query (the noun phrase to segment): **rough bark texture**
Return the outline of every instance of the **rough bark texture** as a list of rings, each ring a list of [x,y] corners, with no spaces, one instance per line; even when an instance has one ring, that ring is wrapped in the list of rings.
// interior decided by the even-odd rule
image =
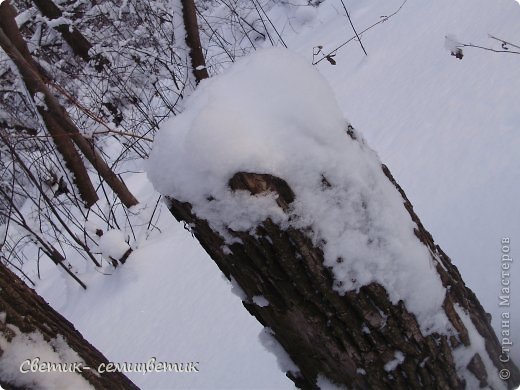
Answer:
[[[12,43],[10,36],[0,27],[0,45],[16,65],[32,98],[38,93],[42,94],[45,104],[36,104],[38,111],[41,116],[59,151],[62,155],[69,169],[74,175],[75,182],[88,208],[99,199],[86,172],[85,167],[73,144],[73,142],[117,195],[126,208],[136,205],[138,201],[128,189],[123,181],[115,174],[88,140],[83,136],[54,95],[49,90],[45,84],[45,79],[31,61],[28,61]],[[0,7],[0,19],[8,16],[7,11],[11,6],[7,0]]]
[[[186,43],[190,50],[190,55],[194,76],[197,84],[202,80],[209,77],[206,67],[206,65],[201,43],[200,38],[195,5],[194,0],[181,0],[183,16],[186,33]]]
[[[24,333],[39,331],[47,342],[61,335],[67,343],[81,358],[84,362],[84,366],[95,368],[102,363],[108,363],[107,359],[80,334],[71,323],[53,309],[31,289],[26,286],[20,279],[2,264],[0,264],[0,312],[5,314],[5,319],[0,316],[0,335],[9,341],[15,336],[9,325],[15,326]],[[120,373],[105,373],[96,375],[94,370],[83,370],[81,375],[97,389],[138,389],[127,377]],[[7,383],[5,378],[0,378],[0,385],[5,389],[17,388],[15,384]],[[31,359],[35,356],[27,356],[26,359]],[[3,353],[0,349],[0,361]],[[52,375],[47,372],[40,375]]]
[[[203,220],[194,215],[190,204],[169,198],[169,209],[176,219],[187,223],[198,240],[228,279],[234,279],[249,298],[242,304],[260,323],[269,328],[299,369],[300,373],[286,372],[299,388],[316,388],[317,375],[322,374],[338,384],[344,384],[353,389],[407,389],[411,388],[458,389],[466,387],[456,370],[452,352],[458,346],[470,344],[467,330],[454,308],[455,303],[468,312],[475,326],[486,341],[486,348],[496,367],[510,369],[511,377],[506,384],[510,389],[520,382],[519,370],[511,362],[504,364],[499,361],[501,349],[488,317],[472,291],[466,287],[457,269],[424,228],[404,193],[394,180],[387,167],[382,165],[384,173],[402,195],[404,206],[417,226],[415,230],[416,236],[432,252],[432,261],[447,291],[443,308],[458,334],[451,337],[434,333],[426,336],[422,333],[415,317],[401,300],[397,305],[392,304],[385,290],[381,285],[374,283],[340,296],[332,289],[333,281],[331,270],[323,266],[323,251],[314,245],[305,231],[291,228],[284,230],[268,219],[258,226],[254,235],[245,232],[229,231],[230,236],[240,239],[225,250],[224,239]],[[253,195],[268,191],[278,193],[278,205],[285,211],[296,196],[283,179],[264,174],[238,172],[229,180],[231,190],[247,190]],[[484,387],[488,377],[480,356],[476,353],[468,366]],[[396,351],[401,351],[405,357],[404,361],[389,373],[384,368],[385,364],[394,359]],[[253,296],[264,296],[270,305],[261,307],[250,302]]]

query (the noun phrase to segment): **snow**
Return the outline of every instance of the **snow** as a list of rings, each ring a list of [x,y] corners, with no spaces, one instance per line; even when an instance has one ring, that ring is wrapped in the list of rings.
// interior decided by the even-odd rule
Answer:
[[[321,375],[318,375],[316,383],[318,388],[322,390],[344,390],[347,388],[344,386],[338,386],[338,385],[334,383],[326,377],[320,374]]]
[[[397,366],[404,362],[405,358],[404,354],[400,351],[395,351],[394,355],[394,359],[391,360],[387,362],[384,366],[385,371],[389,372],[394,370],[398,367]]]
[[[24,11],[17,14],[15,19],[19,27],[23,26],[26,22],[32,18],[36,12],[35,8],[31,8],[29,9]],[[0,5],[3,1],[5,0],[0,0]]]
[[[74,367],[74,363],[84,363],[80,357],[66,343],[61,335],[47,343],[40,332],[36,331],[29,334],[23,333],[14,325],[10,324],[8,326],[14,333],[12,340],[8,341],[2,332],[0,335],[0,348],[2,352],[2,358],[0,362],[0,374],[3,380],[20,387],[35,387],[45,389],[57,389],[61,388],[80,389],[90,389],[94,388],[79,374],[67,371]],[[62,364],[63,371],[46,371],[50,368],[46,363]],[[33,367],[29,362],[21,364],[29,359],[33,361],[34,357],[39,359]],[[44,371],[38,373],[40,369]],[[25,372],[21,372],[22,368]]]
[[[253,296],[252,300],[254,304],[260,307],[265,307],[269,305],[269,301],[263,296]]]
[[[36,92],[34,95],[34,100],[35,104],[37,107],[41,107],[45,112],[46,110],[47,112],[48,108],[45,101],[45,97],[43,93],[41,92]]]
[[[60,26],[63,25],[68,25],[72,26],[72,21],[68,18],[62,16],[54,19],[50,19],[44,18],[46,21],[47,26],[51,28],[55,28]]]
[[[105,258],[111,258],[117,260],[121,259],[130,247],[126,241],[127,239],[122,231],[118,229],[111,229],[106,232],[99,238],[98,245],[100,250],[102,254]]]
[[[230,280],[231,286],[231,292],[243,301],[247,301],[248,299],[247,295],[242,289],[233,277],[232,276]],[[222,277],[225,278],[225,276]]]
[[[135,249],[125,264],[115,270],[107,267],[101,270],[111,276],[101,275],[97,270],[81,273],[80,277],[87,282],[88,288],[85,292],[65,276],[57,278],[53,265],[41,261],[41,272],[44,278],[37,287],[56,309],[74,324],[84,337],[104,353],[108,360],[115,363],[133,362],[144,363],[153,357],[162,362],[199,362],[199,372],[177,374],[173,373],[129,373],[128,377],[141,388],[148,389],[194,388],[201,389],[272,389],[291,388],[291,383],[280,370],[275,357],[257,340],[262,327],[243,307],[240,299],[231,292],[232,285],[222,277],[221,272],[191,235],[182,225],[173,221],[167,210],[162,210],[159,223],[163,233],[155,233]],[[143,192],[150,192],[150,184],[143,188]],[[53,273],[53,278],[44,277]]]
[[[455,36],[451,34],[447,34],[445,38],[445,47],[450,53],[450,54],[454,55],[461,51],[461,44]]]
[[[148,174],[156,189],[162,193],[193,204],[193,211],[226,237],[226,226],[236,230],[252,230],[268,217],[284,226],[311,229],[316,246],[322,242],[326,266],[332,268],[335,276],[335,289],[342,294],[373,282],[384,285],[393,304],[402,299],[414,314],[425,332],[448,332],[448,322],[441,308],[446,293],[435,270],[431,265],[430,253],[414,235],[415,226],[403,205],[402,197],[381,170],[381,163],[376,154],[361,141],[355,141],[345,133],[349,126],[335,101],[333,92],[316,70],[297,55],[283,49],[263,49],[237,63],[224,74],[203,82],[189,100],[185,111],[164,125],[157,136],[149,162]],[[274,195],[252,197],[244,191],[233,194],[226,185],[233,174],[240,171],[268,173],[286,180],[296,195],[290,221],[275,202]],[[330,185],[324,188],[322,181],[325,177]]]
[[[300,371],[287,353],[275,338],[272,329],[267,327],[262,329],[258,336],[259,341],[263,345],[265,349],[273,354],[276,358],[277,363],[282,373],[289,372],[296,374]]]
[[[456,364],[458,373],[462,373],[468,384],[468,388],[475,388],[480,387],[479,382],[471,372],[467,368],[467,366],[474,355],[478,353],[486,369],[489,374],[487,380],[490,387],[494,389],[507,389],[505,382],[501,380],[497,369],[493,364],[486,349],[485,341],[476,329],[469,316],[457,303],[454,307],[461,320],[468,331],[468,335],[470,340],[470,345],[466,347],[463,344],[454,351],[454,360]]]

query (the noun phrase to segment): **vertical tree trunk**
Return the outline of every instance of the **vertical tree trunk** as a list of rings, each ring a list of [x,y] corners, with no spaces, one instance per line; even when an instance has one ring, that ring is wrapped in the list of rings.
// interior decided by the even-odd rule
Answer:
[[[486,386],[490,380],[500,380],[487,369],[482,360],[488,356],[495,368],[509,370],[511,377],[503,386],[512,388],[520,383],[520,372],[511,361],[504,363],[500,362],[501,348],[488,317],[473,292],[466,287],[457,269],[424,228],[403,191],[397,184],[386,166],[382,166],[384,173],[402,195],[403,205],[416,225],[415,233],[418,239],[430,251],[435,268],[446,290],[443,310],[456,332],[451,336],[436,333],[423,334],[414,314],[410,312],[401,300],[396,305],[391,302],[384,287],[374,282],[342,296],[333,290],[333,274],[323,265],[324,259],[322,250],[314,245],[306,231],[293,228],[284,229],[268,219],[259,225],[254,233],[227,230],[236,243],[230,245],[203,220],[194,215],[191,204],[168,198],[169,208],[176,219],[187,223],[196,237],[224,274],[238,284],[246,296],[243,303],[247,310],[261,322],[282,346],[298,368],[297,372],[290,371],[286,373],[299,388],[315,389],[320,375],[353,389],[408,389],[412,388],[461,389],[467,386],[460,370],[466,370],[472,373],[481,386]],[[248,190],[252,196],[268,191],[276,193],[278,206],[285,211],[296,196],[284,180],[270,175],[240,172],[228,182],[231,190]],[[472,346],[471,334],[474,327],[485,341],[485,349],[473,353],[466,367],[458,367],[453,354],[456,349]],[[263,296],[269,305],[256,305],[253,297]],[[472,323],[471,330],[463,319],[469,317]]]
[[[199,30],[196,12],[196,6],[193,0],[181,0],[184,23],[186,34],[186,45],[191,49],[190,56],[194,76],[197,84],[202,80],[209,77],[200,39]]]
[[[20,342],[19,338],[24,335],[33,340],[38,339],[34,332],[41,335],[50,349],[56,349],[57,342],[63,338],[67,346],[77,354],[84,367],[90,367],[90,369],[83,369],[81,373],[76,374],[98,389],[138,389],[131,381],[121,373],[107,373],[97,374],[96,369],[101,363],[107,363],[107,359],[80,334],[71,323],[53,309],[31,289],[26,286],[16,275],[0,263],[0,345],[7,350],[0,349],[0,362],[9,356],[5,356],[12,343]],[[8,366],[15,367],[17,372],[6,372],[4,367],[0,374],[0,385],[6,388],[29,388],[33,386],[45,388],[42,384],[45,376],[58,375],[54,373],[40,373],[35,383],[29,385],[14,378],[25,375],[17,371],[25,359],[32,359],[39,356],[34,356],[18,356],[21,361],[10,361]],[[75,362],[62,360],[62,364]],[[41,357],[43,362],[46,357]]]

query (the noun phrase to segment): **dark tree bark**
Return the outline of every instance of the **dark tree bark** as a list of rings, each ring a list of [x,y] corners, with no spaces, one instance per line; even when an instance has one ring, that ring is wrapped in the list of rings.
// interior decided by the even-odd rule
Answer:
[[[1,27],[6,35],[7,35],[11,42],[25,59],[26,61],[30,63],[33,67],[38,68],[39,64],[34,60],[29,51],[25,41],[19,31],[18,26],[15,20],[16,15],[16,11],[11,5],[9,0],[5,0],[4,2],[0,3],[0,29]]]
[[[403,205],[416,225],[415,233],[419,241],[431,251],[432,261],[446,290],[443,310],[458,334],[450,337],[436,333],[424,335],[415,317],[401,300],[397,305],[392,304],[384,287],[374,282],[361,288],[359,292],[352,291],[341,296],[333,290],[333,276],[331,270],[325,267],[322,250],[314,245],[306,232],[293,228],[283,229],[268,219],[258,226],[254,234],[228,229],[228,233],[239,240],[225,250],[224,239],[204,220],[194,215],[191,204],[168,198],[169,209],[178,221],[183,221],[191,227],[192,232],[228,279],[234,279],[248,298],[243,303],[247,310],[263,325],[269,328],[299,369],[300,373],[286,372],[299,388],[315,389],[317,377],[321,374],[333,381],[353,389],[403,389],[418,388],[441,389],[462,389],[466,384],[456,369],[453,352],[458,346],[470,346],[470,336],[454,305],[460,306],[469,316],[473,324],[485,341],[486,350],[497,369],[509,369],[511,376],[506,386],[511,389],[520,383],[520,372],[512,362],[500,363],[501,348],[487,315],[474,294],[464,283],[457,269],[424,228],[403,191],[394,180],[387,167],[382,165],[384,173],[402,195]],[[277,203],[284,212],[297,196],[283,179],[264,174],[240,172],[234,175],[229,182],[231,190],[247,190],[253,195],[265,192],[277,193]],[[476,352],[467,367],[484,387],[488,382],[489,377],[480,355]],[[404,361],[389,373],[385,369],[385,364],[394,359],[396,350],[404,354]],[[250,302],[254,296],[264,296],[270,305],[261,307]]]
[[[62,24],[55,27],[55,28],[72,49],[74,53],[82,58],[86,61],[90,61],[89,51],[92,47],[91,43],[74,27],[69,24]],[[33,0],[33,2],[38,8],[44,16],[51,20],[57,19],[63,16],[61,11],[56,4],[55,4],[50,0]]]
[[[181,0],[184,23],[186,34],[186,43],[190,50],[190,57],[194,76],[197,84],[202,80],[209,77],[200,39],[199,30],[196,12],[196,6],[193,0]]]
[[[58,149],[74,176],[75,182],[88,208],[96,202],[98,198],[86,171],[85,167],[73,144],[73,142],[117,195],[126,208],[136,205],[138,201],[128,189],[123,181],[116,175],[99,154],[94,147],[81,133],[57,99],[49,90],[45,84],[44,78],[32,64],[17,49],[13,44],[9,36],[0,27],[0,45],[16,65],[31,96],[34,100],[36,94],[40,93],[44,98],[44,105],[40,102],[36,102],[37,109],[41,116]],[[7,0],[0,5],[0,19],[10,15],[5,11],[12,7]]]
[[[44,94],[50,95],[43,81],[43,77],[38,66],[30,54],[26,44],[19,31],[14,18],[15,12],[9,1],[5,0],[0,6],[0,45],[2,48],[14,62],[22,76],[29,93],[33,99],[38,92]],[[54,118],[51,112],[41,105],[36,104],[37,109],[47,128],[55,144],[58,151],[62,156],[68,170],[72,173],[74,182],[86,207],[91,207],[98,199],[95,189],[90,179],[84,164],[71,138],[63,128]]]
[[[89,50],[93,47],[89,40],[75,27],[66,23],[55,26],[55,30],[59,32],[63,38],[71,48],[75,54],[87,62],[93,59],[96,61],[95,67],[97,71],[102,71],[103,67],[109,64],[109,62],[105,57],[99,56],[92,58],[89,53]],[[44,16],[51,20],[57,19],[63,16],[63,14],[59,7],[51,0],[33,0],[33,2]]]
[[[127,377],[120,373],[102,373],[98,375],[95,369],[102,363],[108,363],[107,359],[78,332],[71,323],[58,313],[13,273],[0,262],[0,312],[5,313],[5,317],[0,315],[0,336],[8,342],[12,342],[15,336],[12,327],[16,327],[25,335],[36,331],[42,334],[47,343],[61,335],[69,347],[78,354],[84,362],[83,366],[89,366],[91,370],[84,369],[79,374],[95,388],[100,389],[138,389]],[[21,387],[16,383],[10,382],[7,377],[0,377],[0,385],[8,389]],[[26,356],[19,362],[15,362],[18,368],[25,359],[31,359],[37,356]],[[0,362],[4,352],[0,348]],[[52,373],[41,373],[40,375],[52,375]]]

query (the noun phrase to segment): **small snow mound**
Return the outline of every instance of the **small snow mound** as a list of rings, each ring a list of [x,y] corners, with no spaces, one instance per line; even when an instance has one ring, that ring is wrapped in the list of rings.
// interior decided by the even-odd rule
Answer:
[[[450,34],[449,34],[445,37],[445,41],[444,45],[447,50],[451,52],[449,53],[459,59],[462,59],[463,55],[462,49],[462,45],[454,35]]]
[[[112,258],[116,260],[121,259],[130,247],[125,240],[125,236],[123,232],[117,229],[112,229],[104,233],[100,238],[98,244],[99,247],[103,256],[107,258]]]

